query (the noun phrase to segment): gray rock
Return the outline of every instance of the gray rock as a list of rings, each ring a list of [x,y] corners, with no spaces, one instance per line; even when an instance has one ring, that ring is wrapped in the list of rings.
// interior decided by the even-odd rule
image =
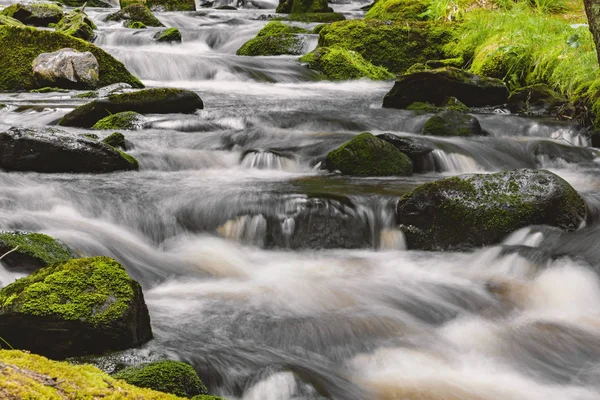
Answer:
[[[99,81],[99,65],[95,56],[90,52],[80,52],[70,48],[64,48],[55,52],[49,53],[43,53],[36,57],[32,64],[34,76],[45,84],[53,86],[69,88],[93,88],[97,86]]]
[[[422,133],[426,135],[437,136],[467,136],[482,135],[483,131],[481,125],[476,117],[453,110],[445,110],[431,117],[424,125]]]

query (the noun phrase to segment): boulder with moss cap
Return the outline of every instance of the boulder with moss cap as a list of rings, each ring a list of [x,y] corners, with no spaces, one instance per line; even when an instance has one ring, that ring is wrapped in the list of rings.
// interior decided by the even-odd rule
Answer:
[[[147,388],[188,398],[198,395],[208,395],[207,389],[191,365],[183,362],[168,360],[163,360],[126,368],[112,375],[114,378],[121,379],[130,384],[140,387]]]
[[[168,29],[161,31],[154,35],[155,41],[163,43],[179,43],[183,40],[180,31],[176,28],[168,28]]]
[[[388,20],[397,20],[401,21],[410,20],[422,20],[427,18],[426,13],[430,5],[430,2],[426,0],[377,0],[365,15],[365,19]]]
[[[389,72],[386,68],[376,66],[367,61],[358,52],[337,48],[320,47],[300,58],[299,62],[306,62],[309,68],[313,69],[322,73],[330,80],[348,80],[364,78],[368,78],[374,80],[389,80],[394,78],[394,75]]]
[[[111,21],[142,22],[145,26],[158,27],[162,27],[164,26],[152,13],[144,4],[134,3],[122,9],[115,13],[108,15],[106,18],[107,21]]]
[[[553,90],[545,84],[537,84],[515,90],[510,96],[508,100],[508,104],[509,108],[512,113],[520,113],[532,115],[556,115],[561,107],[565,105],[568,101],[566,98]]]
[[[3,15],[16,19],[27,25],[47,27],[51,24],[59,23],[63,16],[63,12],[61,8],[55,4],[45,3],[19,4],[13,4],[5,8],[2,12]]]
[[[60,120],[59,125],[68,126],[84,127],[87,128],[91,127],[100,120],[112,114],[128,111],[132,111],[143,114],[148,113],[164,114],[171,113],[193,113],[197,110],[203,108],[203,103],[199,96],[194,92],[182,89],[160,88],[162,89],[149,89],[133,92],[111,95],[105,98],[96,100],[79,107],[67,114]]]
[[[17,20],[11,17],[5,16],[7,15],[0,14],[0,26],[4,25],[11,26],[24,26],[24,24]]]
[[[128,143],[123,134],[119,132],[115,132],[110,135],[101,141],[104,143],[116,148],[120,148],[123,150],[127,150],[131,147]]]
[[[406,176],[412,173],[413,167],[411,159],[390,143],[378,138],[367,132],[365,132],[355,137],[338,148],[329,152],[326,158],[326,165],[329,170],[338,170],[344,175],[367,176]]]
[[[20,279],[0,290],[0,336],[15,348],[24,349],[56,359],[88,354],[99,354],[107,351],[124,349],[139,346],[152,338],[149,316],[140,285],[129,277],[122,265],[107,257],[92,257],[73,260],[39,269],[27,277]]]
[[[248,56],[270,56],[287,54],[298,55],[302,54],[304,43],[304,37],[298,34],[305,34],[310,32],[305,29],[277,22],[270,22],[262,28],[254,38],[244,43],[236,53],[237,55]]]
[[[141,124],[142,116],[135,112],[131,111],[127,111],[125,112],[121,112],[114,114],[112,114],[100,120],[93,125],[92,129],[105,130],[119,129],[130,130],[134,130],[139,128],[143,125]]]
[[[93,41],[96,35],[95,36],[94,30],[98,28],[93,22],[83,11],[76,9],[65,15],[56,26],[56,31],[61,33],[88,41]]]
[[[39,54],[54,52],[64,48],[71,48],[80,52],[91,52],[99,63],[99,87],[121,82],[127,83],[139,89],[144,85],[128,71],[123,64],[101,49],[91,44],[57,32],[38,30],[28,27],[0,26],[0,68],[3,72],[0,76],[0,91],[14,91],[35,89],[47,86],[37,80],[33,73],[32,63]]]
[[[429,118],[424,125],[422,132],[424,135],[437,136],[467,136],[482,135],[483,131],[479,121],[476,117],[456,110],[445,110]]]
[[[0,134],[0,168],[9,171],[31,171],[47,173],[61,173],[65,172],[78,173],[102,173],[131,170],[137,170],[139,166],[136,159],[106,144],[70,133],[50,128],[28,128],[14,127]]]
[[[0,231],[0,256],[7,254],[2,260],[2,264],[8,269],[12,271],[23,272],[29,273],[46,266],[57,263],[65,262],[75,257],[74,252],[64,244],[47,235],[39,233],[32,233],[17,231]]]
[[[279,4],[276,10],[277,13],[299,14],[312,13],[325,13],[334,11],[329,7],[327,0],[280,0]]]
[[[575,189],[560,177],[548,171],[523,169],[499,172],[494,174],[474,174],[448,178],[419,186],[400,200],[397,206],[397,222],[406,235],[407,244],[410,249],[433,250],[442,250],[465,247],[476,247],[498,243],[511,233],[521,228],[531,225],[550,225],[569,231],[576,230],[587,214],[584,202]]]
[[[140,3],[144,4],[148,8],[153,11],[196,11],[196,5],[194,0],[120,0],[120,7],[125,8],[131,4]]]

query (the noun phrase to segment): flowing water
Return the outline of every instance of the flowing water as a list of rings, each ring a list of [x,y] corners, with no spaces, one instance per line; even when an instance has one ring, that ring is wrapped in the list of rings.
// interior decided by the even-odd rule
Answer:
[[[489,136],[474,138],[430,138],[417,135],[427,118],[406,111],[381,109],[381,101],[393,82],[358,81],[337,83],[324,81],[289,57],[237,57],[234,52],[266,23],[257,17],[274,12],[275,4],[258,0],[237,11],[206,9],[185,13],[156,13],[160,20],[183,31],[182,45],[156,45],[151,38],[157,29],[137,31],[101,21],[112,10],[90,9],[89,14],[99,26],[97,44],[117,57],[149,87],[181,87],[198,91],[206,108],[192,115],[146,115],[143,129],[125,133],[141,166],[141,171],[94,175],[76,174],[0,173],[0,228],[43,232],[65,241],[82,256],[108,255],[123,263],[132,277],[142,282],[156,339],[117,358],[132,360],[172,357],[191,362],[214,394],[242,400],[357,399],[541,399],[600,399],[600,252],[597,248],[600,232],[593,224],[600,208],[600,165],[584,134],[575,125],[513,116],[498,112],[478,116]],[[406,251],[403,235],[394,226],[394,202],[418,184],[467,172],[490,172],[515,168],[547,168],[563,177],[587,200],[590,225],[573,234],[560,236],[546,228],[527,228],[513,234],[501,245],[464,253]],[[347,178],[324,172],[319,166],[327,152],[363,131],[421,138],[435,149],[417,173],[407,178]],[[0,112],[0,130],[15,125],[48,125],[85,100],[71,99],[73,93],[35,94],[0,94],[0,101],[10,106]],[[333,4],[350,18],[361,17],[360,3]],[[0,286],[19,276],[0,268]],[[316,35],[306,35],[305,52],[316,46]]]

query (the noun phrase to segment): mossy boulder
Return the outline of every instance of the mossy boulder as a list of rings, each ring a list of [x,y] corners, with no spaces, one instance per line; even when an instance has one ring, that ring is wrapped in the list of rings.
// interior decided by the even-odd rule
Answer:
[[[424,64],[429,69],[435,69],[439,68],[448,67],[460,68],[464,66],[464,61],[462,57],[457,57],[455,58],[451,58],[439,60],[429,60]]]
[[[430,103],[422,102],[414,102],[409,105],[406,109],[412,111],[414,111],[418,114],[433,113],[437,113],[448,110],[455,111],[463,113],[469,112],[471,109],[454,97],[449,97],[447,101],[441,106],[436,106]]]
[[[171,43],[180,43],[182,40],[181,32],[176,28],[168,28],[168,29],[161,31],[154,35],[154,40],[158,42]]]
[[[85,13],[80,10],[74,10],[65,15],[55,27],[56,31],[61,33],[88,41],[93,41],[95,37],[94,29],[98,29],[93,22]]]
[[[295,14],[316,13],[324,13],[333,11],[328,5],[328,0],[280,0],[279,4],[276,10],[277,13]]]
[[[139,91],[120,94],[109,95],[108,97],[96,100],[79,107],[67,114],[59,121],[59,125],[89,128],[95,124],[100,120],[112,114],[128,111],[133,111],[139,113],[154,113],[158,114],[179,113],[193,113],[197,110],[203,108],[203,103],[199,96],[194,92],[182,89],[164,88],[158,89],[148,89]]]
[[[119,129],[130,130],[134,130],[140,128],[142,116],[136,112],[130,111],[122,112],[112,114],[100,120],[93,125],[92,129],[105,130]]]
[[[411,193],[403,197],[397,205],[397,220],[405,234],[409,249],[434,250],[443,250],[461,247],[476,247],[498,243],[515,230],[531,225],[550,225],[569,231],[577,229],[586,214],[584,201],[566,181],[549,171],[523,169],[499,172],[494,174],[477,174],[448,178],[419,186]]]
[[[122,9],[132,4],[139,3],[143,4],[147,7],[152,11],[196,11],[196,5],[194,0],[120,0],[120,6]]]
[[[58,3],[63,4],[70,7],[82,7],[85,3],[87,7],[108,8],[112,8],[113,6],[109,1],[97,0],[54,0]]]
[[[386,68],[376,66],[367,61],[357,52],[345,49],[335,48],[320,47],[300,58],[300,62],[306,62],[310,68],[323,73],[329,80],[347,80],[363,78],[368,78],[374,80],[386,80],[393,79],[394,75],[389,72]]]
[[[406,109],[410,105],[417,102],[429,103],[436,106],[443,106],[453,96],[468,107],[478,107],[502,105],[508,101],[508,90],[506,86],[501,80],[479,76],[460,69],[448,67],[446,68],[436,69],[418,72],[400,77],[384,98],[382,107]]]
[[[0,386],[4,399],[85,399],[154,400],[181,400],[181,397],[134,386],[114,378],[92,365],[75,365],[65,362],[53,361],[42,356],[17,350],[0,350]]]
[[[509,108],[512,113],[519,113],[533,115],[556,115],[561,107],[563,107],[568,101],[566,98],[553,90],[545,84],[538,84],[518,89],[512,92],[508,100],[508,104]]]
[[[284,19],[291,21],[296,21],[308,23],[328,23],[346,20],[345,16],[343,14],[334,12],[320,12],[316,13],[291,14]]]
[[[434,148],[431,144],[414,137],[402,137],[389,133],[377,135],[378,138],[391,144],[403,153],[410,157],[414,165],[422,161],[423,157],[432,152]]]
[[[425,0],[377,0],[369,10],[365,16],[365,19],[388,20],[397,20],[401,21],[408,20],[421,20],[426,18],[425,14],[432,2]]]
[[[11,26],[24,26],[24,24],[17,20],[11,17],[5,16],[7,15],[0,14],[0,26],[4,25]]]
[[[443,111],[435,115],[428,119],[423,128],[422,132],[424,135],[437,136],[467,136],[482,135],[483,132],[480,124],[477,118],[471,115],[463,113],[459,111],[451,110]]]
[[[115,132],[110,135],[101,141],[106,144],[116,148],[120,148],[123,150],[127,150],[129,146],[127,144],[125,137],[122,133],[119,132]]]
[[[127,23],[136,22],[140,22],[147,26],[156,27],[162,27],[164,26],[152,13],[144,4],[134,3],[122,9],[115,13],[108,15],[106,18],[107,21],[124,21]]]
[[[103,143],[73,134],[49,128],[37,129],[20,128],[14,127],[0,134],[0,168],[9,171],[31,171],[47,173],[62,173],[66,172],[79,173],[101,173],[131,170],[137,170],[139,166],[137,160],[129,155]]]
[[[350,20],[333,23],[322,29],[319,35],[319,47],[336,47],[356,51],[372,64],[385,67],[392,73],[400,74],[404,72],[415,63],[424,63],[428,60],[444,58],[443,46],[451,40],[452,36],[451,31],[447,24],[440,24],[428,22],[406,21],[401,22],[397,21],[392,22],[373,20]]]
[[[0,256],[12,250],[17,249],[9,254],[2,258],[2,264],[8,269],[14,271],[29,273],[46,266],[57,263],[65,262],[75,257],[74,252],[64,244],[47,235],[36,233],[31,233],[16,231],[0,231]]]
[[[27,25],[47,27],[51,24],[56,24],[62,19],[63,13],[62,8],[54,4],[47,3],[17,4],[13,4],[5,8],[2,12],[3,15],[16,19]]]
[[[152,338],[149,316],[140,285],[129,277],[124,267],[108,257],[94,257],[71,260],[61,264],[56,264],[37,270],[27,277],[20,279],[0,290],[0,336],[15,348],[28,350],[46,356],[57,359],[88,354],[100,354],[107,351],[125,349],[141,345]]]
[[[133,367],[126,368],[114,374],[114,378],[123,380],[138,387],[147,388],[162,392],[168,393],[187,398],[198,395],[207,395],[208,391],[192,366],[184,362],[166,360],[164,361],[158,361]]]
[[[304,38],[296,34],[310,33],[305,29],[277,22],[270,22],[263,28],[258,33],[255,38],[248,41],[237,51],[236,55],[247,56],[270,56],[288,54],[298,55],[301,54],[304,46]]]
[[[344,175],[367,176],[391,176],[393,175],[404,176],[411,174],[413,165],[409,157],[400,151],[393,145],[372,135],[366,132],[355,137],[338,148],[329,152],[326,158],[326,165],[329,170],[338,170]]]
[[[33,74],[32,63],[39,54],[54,52],[64,48],[71,48],[81,52],[89,51],[95,56],[99,65],[99,79],[98,86],[103,87],[114,83],[125,82],[137,88],[143,87],[142,83],[129,72],[122,63],[101,49],[87,42],[56,32],[25,27],[0,26],[0,70],[4,71],[0,76],[0,91],[14,91],[35,89],[47,86],[37,80]]]

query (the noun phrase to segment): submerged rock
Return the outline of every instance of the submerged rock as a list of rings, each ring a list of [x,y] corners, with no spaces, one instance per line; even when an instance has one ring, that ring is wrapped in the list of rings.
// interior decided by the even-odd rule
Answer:
[[[99,65],[97,60],[91,52],[86,52],[82,53],[70,48],[66,48],[52,53],[42,53],[32,62],[34,77],[44,84],[73,88],[92,88],[97,86],[99,79]]]
[[[180,31],[176,28],[168,28],[168,29],[161,31],[154,35],[154,39],[158,42],[164,42],[168,43],[179,42],[179,44],[182,40],[182,37]]]
[[[162,27],[164,26],[152,13],[144,4],[134,3],[123,8],[117,12],[109,15],[106,18],[107,21],[123,21],[140,22],[147,26],[158,27]]]
[[[585,217],[586,213],[584,201],[568,183],[558,176],[548,171],[523,169],[507,171],[491,174],[473,174],[445,179],[421,185],[400,200],[397,206],[397,220],[406,236],[408,247],[412,249],[433,250],[442,250],[465,246],[481,246],[497,243],[515,230],[531,225],[549,225],[569,231],[576,229]]]
[[[300,58],[300,62],[306,62],[310,68],[323,73],[329,80],[347,80],[363,78],[368,78],[374,80],[382,80],[393,79],[394,75],[389,72],[383,67],[376,66],[367,61],[358,52],[335,48],[320,47]]]
[[[203,108],[203,103],[199,96],[194,92],[182,89],[162,88],[160,89],[150,89],[127,93],[110,95],[106,98],[98,99],[79,107],[67,114],[60,120],[59,124],[64,126],[91,127],[100,120],[112,114],[128,111],[133,111],[139,113],[154,113],[158,114],[177,113],[193,113],[197,110]]]
[[[51,24],[59,23],[63,16],[63,12],[61,8],[55,4],[45,3],[19,4],[13,4],[2,10],[2,14],[20,21],[25,24],[34,26],[47,27]]]
[[[333,11],[328,5],[328,0],[280,0],[279,4],[276,10],[277,13],[299,14],[312,13],[324,13]]]
[[[538,84],[515,90],[510,96],[508,100],[508,104],[509,108],[512,113],[521,113],[533,115],[556,115],[561,107],[568,102],[566,98],[554,91],[544,84]]]
[[[135,170],[139,168],[137,161],[132,157],[103,143],[54,129],[49,128],[36,130],[25,128],[14,127],[5,132],[0,133],[0,168],[9,171],[32,171],[50,173],[72,172],[77,173],[98,173],[128,170]]]
[[[138,387],[146,388],[187,398],[198,395],[208,395],[207,389],[191,365],[184,362],[166,360],[164,361],[158,361],[126,368],[112,375],[114,378],[123,380]]]
[[[331,152],[327,155],[326,162],[327,168],[331,170],[339,170],[342,174],[360,176],[389,176],[394,175],[405,176],[411,174],[413,166],[410,158],[399,150],[393,145],[376,137],[369,133],[362,133]]]
[[[423,128],[422,133],[426,135],[437,136],[467,136],[482,135],[483,133],[480,123],[476,117],[458,111],[448,110],[439,113],[431,117],[425,124]]]
[[[99,63],[99,77],[98,86],[104,86],[121,82],[127,83],[137,88],[143,87],[142,83],[129,72],[122,63],[101,49],[91,44],[63,34],[51,31],[34,29],[26,27],[0,26],[0,69],[4,73],[0,75],[0,91],[14,91],[35,89],[47,86],[37,81],[33,73],[32,64],[35,58],[42,53],[51,53],[64,48],[70,48],[82,52],[91,52]]]
[[[63,17],[56,27],[56,31],[61,33],[88,41],[93,41],[96,35],[95,36],[94,30],[98,28],[93,22],[85,13],[79,10],[74,10]]]
[[[505,84],[500,80],[476,75],[454,68],[448,67],[439,69],[422,71],[406,75],[397,80],[394,86],[385,96],[383,102],[383,107],[405,109],[410,105],[416,102],[430,103],[436,106],[442,106],[450,97],[454,97],[469,107],[478,107],[502,105],[507,102],[509,93]]]
[[[39,269],[27,277],[20,279],[0,290],[0,336],[15,348],[24,349],[56,359],[123,349],[139,346],[152,338],[149,315],[139,283],[131,279],[120,264],[106,256],[73,260]]]
[[[47,235],[36,233],[30,233],[17,231],[3,232],[0,231],[0,256],[11,251],[13,251],[2,259],[2,264],[9,270],[25,273],[29,273],[46,266],[57,263],[65,262],[75,257],[73,251],[64,244]]]
[[[258,33],[256,37],[246,42],[236,53],[237,55],[248,56],[267,56],[288,54],[301,55],[304,45],[304,37],[297,34],[309,33],[309,31],[302,28],[287,25],[280,22],[270,22],[262,29]]]
[[[122,129],[129,130],[133,130],[137,129],[142,126],[141,122],[142,116],[136,112],[130,111],[122,112],[112,114],[100,120],[93,125],[93,129],[103,130]]]
[[[402,137],[389,133],[385,133],[376,136],[381,139],[395,146],[399,150],[410,157],[414,165],[425,156],[433,151],[435,149],[430,144],[416,138],[408,137]]]

